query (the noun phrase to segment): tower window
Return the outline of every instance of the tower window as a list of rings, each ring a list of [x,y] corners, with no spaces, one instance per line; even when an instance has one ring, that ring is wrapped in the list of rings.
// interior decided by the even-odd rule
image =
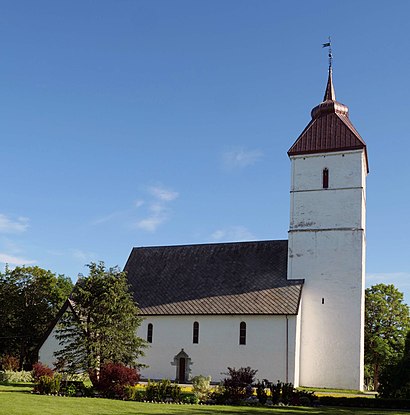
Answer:
[[[153,339],[153,324],[151,323],[149,323],[147,327],[147,341],[148,343],[152,343]]]
[[[246,345],[246,324],[245,322],[241,322],[240,325],[239,342],[240,345]]]
[[[194,344],[198,344],[199,342],[199,324],[198,322],[194,322],[193,325],[193,342]]]
[[[326,189],[329,187],[329,172],[327,168],[324,168],[323,171],[323,188]]]

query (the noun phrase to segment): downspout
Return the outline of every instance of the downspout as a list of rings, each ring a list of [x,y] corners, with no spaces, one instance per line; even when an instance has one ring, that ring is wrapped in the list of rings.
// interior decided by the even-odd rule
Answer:
[[[289,326],[288,315],[286,315],[286,374],[285,372],[286,381],[284,382],[288,383],[289,377],[288,378],[289,364],[289,338],[288,340],[289,332]]]

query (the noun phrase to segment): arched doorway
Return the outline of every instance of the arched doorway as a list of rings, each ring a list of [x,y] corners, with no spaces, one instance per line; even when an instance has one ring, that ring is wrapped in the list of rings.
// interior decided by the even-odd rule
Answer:
[[[174,355],[174,360],[171,364],[175,366],[176,366],[176,376],[175,378],[176,382],[181,383],[186,383],[189,379],[190,367],[191,363],[191,359],[188,355],[184,350],[185,349],[181,349],[181,350],[175,357]]]

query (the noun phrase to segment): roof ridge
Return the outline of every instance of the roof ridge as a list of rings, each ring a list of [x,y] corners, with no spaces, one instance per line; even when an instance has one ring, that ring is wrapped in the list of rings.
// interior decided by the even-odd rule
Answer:
[[[236,245],[243,244],[241,245],[250,244],[258,244],[274,242],[287,242],[287,239],[281,239],[273,240],[266,239],[268,240],[233,241],[223,242],[211,242],[199,243],[187,244],[165,245],[139,246],[134,247],[131,249],[161,249],[168,248],[189,247],[213,246],[232,245]]]

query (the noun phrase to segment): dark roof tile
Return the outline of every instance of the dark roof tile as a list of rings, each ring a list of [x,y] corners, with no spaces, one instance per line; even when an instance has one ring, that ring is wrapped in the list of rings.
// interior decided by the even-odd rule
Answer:
[[[158,247],[138,248],[133,249],[125,267],[134,295],[143,315],[248,314],[297,314],[303,280],[287,280],[287,241],[266,241]]]

